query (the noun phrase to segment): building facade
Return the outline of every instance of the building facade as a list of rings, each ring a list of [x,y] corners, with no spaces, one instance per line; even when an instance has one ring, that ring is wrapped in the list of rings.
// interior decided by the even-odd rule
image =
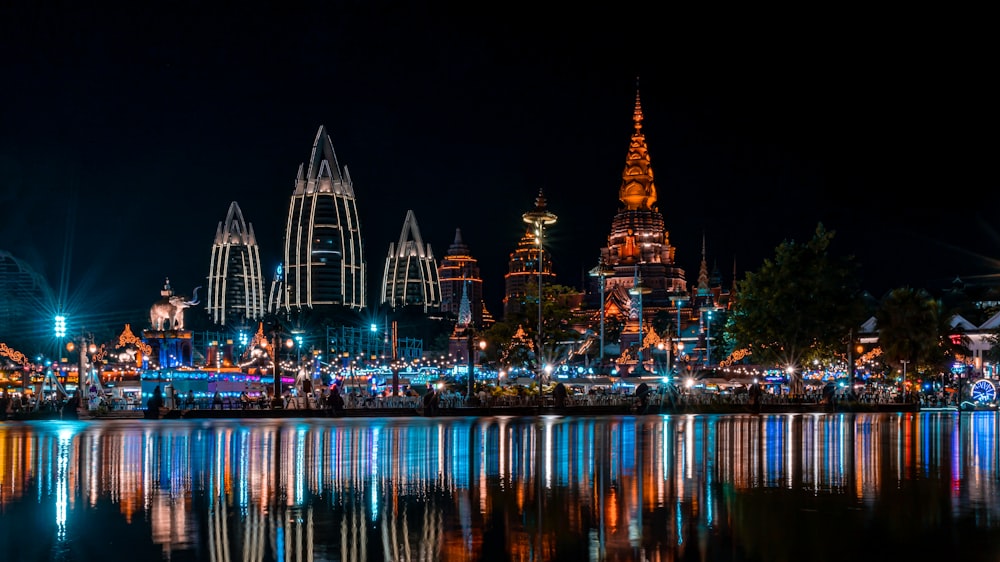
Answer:
[[[461,230],[457,228],[454,239],[440,263],[438,270],[441,292],[441,312],[459,317],[461,311],[463,295],[467,295],[470,305],[472,325],[477,329],[483,329],[492,323],[492,318],[486,309],[483,297],[483,284],[477,259],[473,257],[462,237]]]
[[[251,224],[246,222],[238,203],[233,201],[228,210],[225,220],[219,223],[212,248],[207,287],[206,310],[212,322],[224,326],[249,326],[264,316],[266,298],[261,267],[259,248]]]
[[[407,307],[420,307],[425,313],[439,310],[441,303],[441,292],[438,274],[438,267],[430,245],[423,242],[415,215],[412,210],[408,209],[397,245],[390,243],[383,276],[381,299],[381,303],[392,309]]]
[[[676,248],[671,244],[660,207],[661,200],[655,183],[649,150],[643,130],[643,114],[640,96],[637,90],[633,112],[633,126],[618,192],[619,208],[612,220],[607,246],[600,249],[598,266],[592,276],[581,313],[586,317],[588,326],[596,326],[601,320],[600,315],[604,313],[606,319],[616,319],[622,323],[619,345],[623,363],[638,359],[640,349],[661,336],[675,340],[697,337],[676,328],[692,324],[692,296],[688,288],[684,270],[676,261]],[[676,332],[669,334],[654,334],[651,319],[665,311],[670,312]],[[649,359],[651,354],[647,348],[643,360]],[[693,320],[697,325],[698,317],[695,310]]]
[[[504,319],[508,320],[514,315],[522,312],[528,293],[537,295],[539,283],[552,283],[556,278],[550,253],[544,251],[544,235],[536,225],[530,225],[519,241],[515,250],[509,255],[508,270],[505,275],[504,306]],[[540,191],[534,209],[525,214],[526,218],[530,212],[543,217],[547,212],[547,201]]]
[[[274,296],[278,308],[286,310],[307,308],[342,307],[358,311],[366,306],[366,263],[363,249],[361,228],[352,181],[346,165],[341,171],[329,135],[324,126],[319,126],[309,160],[299,166],[289,206],[284,239],[284,259],[275,284],[279,287]]]

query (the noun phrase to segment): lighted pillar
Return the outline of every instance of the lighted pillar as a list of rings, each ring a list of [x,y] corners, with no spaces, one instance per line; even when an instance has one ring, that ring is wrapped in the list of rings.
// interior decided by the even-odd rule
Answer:
[[[644,371],[642,354],[643,336],[643,295],[651,292],[651,290],[643,286],[641,276],[639,275],[638,264],[635,268],[633,288],[629,290],[629,295],[638,296],[638,309],[639,331],[639,338],[637,351],[638,371]]]
[[[544,227],[555,223],[557,219],[556,215],[546,209],[546,201],[541,189],[535,201],[536,205],[534,209],[523,214],[523,220],[534,227],[538,248],[537,260],[538,288],[537,302],[538,310],[538,325],[536,355],[540,376],[542,374],[541,365],[543,335],[542,337],[543,320],[542,309],[543,287],[543,255]]]
[[[599,278],[600,310],[600,338],[599,365],[603,366],[605,346],[605,322],[606,318],[605,311],[605,301],[606,277],[614,273],[614,269],[607,267],[604,262],[602,257],[597,266],[588,272],[591,276],[595,276]]]
[[[466,404],[471,404],[471,400],[474,392],[474,366],[475,362],[474,355],[474,332],[471,325],[467,329],[468,366],[468,391],[466,399]]]
[[[712,311],[708,310],[705,314],[707,319],[706,334],[706,369],[710,368],[711,362],[711,329]]]

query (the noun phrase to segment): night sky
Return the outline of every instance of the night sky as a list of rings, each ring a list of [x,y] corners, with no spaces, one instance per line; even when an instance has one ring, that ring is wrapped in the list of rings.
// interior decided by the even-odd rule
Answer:
[[[257,234],[267,280],[279,260],[283,225],[297,167],[308,159],[317,127],[328,126],[338,158],[353,177],[371,280],[380,281],[389,243],[397,241],[407,209],[413,209],[423,236],[440,262],[458,229],[483,270],[488,309],[499,317],[506,260],[526,228],[521,218],[542,188],[557,219],[549,243],[561,284],[579,286],[609,234],[628,145],[637,83],[662,212],[680,264],[695,283],[704,239],[709,265],[717,265],[726,285],[761,264],[783,240],[808,240],[819,221],[836,233],[834,252],[855,255],[863,267],[865,287],[877,296],[896,286],[938,288],[958,276],[976,282],[996,272],[1000,247],[995,170],[985,165],[995,150],[995,102],[987,104],[988,78],[976,32],[948,37],[884,18],[834,14],[797,21],[756,14],[760,22],[731,14],[729,23],[655,4],[566,13],[506,4],[468,4],[459,11],[429,8],[424,3],[330,2],[319,6],[185,3],[118,5],[113,10],[67,3],[17,1],[0,8],[0,100],[0,246],[42,272],[65,302],[90,310],[141,311],[158,298],[165,277],[183,295],[206,282],[211,243],[231,201],[237,201]]]

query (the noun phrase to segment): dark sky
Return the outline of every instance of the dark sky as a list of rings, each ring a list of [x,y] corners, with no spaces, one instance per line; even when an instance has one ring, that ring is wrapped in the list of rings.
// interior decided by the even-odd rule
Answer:
[[[34,265],[67,300],[89,309],[141,310],[157,299],[165,276],[181,294],[205,283],[212,238],[231,201],[237,201],[256,232],[268,277],[279,259],[281,230],[298,165],[307,159],[318,126],[328,126],[338,158],[354,180],[371,279],[380,279],[389,242],[397,241],[407,209],[413,209],[425,240],[440,261],[458,228],[481,266],[490,310],[499,317],[506,259],[525,229],[521,219],[541,187],[558,218],[550,243],[561,284],[578,285],[608,239],[630,135],[637,78],[646,118],[644,123],[663,214],[681,266],[696,280],[704,236],[709,264],[717,264],[727,283],[760,265],[784,239],[808,240],[819,221],[836,233],[834,251],[855,255],[863,266],[865,286],[877,296],[893,286],[938,287],[959,275],[971,281],[995,272],[1000,245],[996,172],[985,164],[995,158],[995,105],[983,40],[974,30],[933,33],[933,15],[900,21],[896,14],[739,14],[683,13],[663,4],[624,3],[559,13],[536,5],[469,3],[461,11],[430,8],[423,3],[330,2],[319,5],[160,3],[101,8],[77,3],[15,1],[0,9],[0,100],[0,247]]]

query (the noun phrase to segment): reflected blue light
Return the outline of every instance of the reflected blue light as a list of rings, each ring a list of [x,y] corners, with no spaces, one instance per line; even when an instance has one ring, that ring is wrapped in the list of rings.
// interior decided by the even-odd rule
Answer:
[[[16,454],[0,455],[4,487],[0,507],[5,514],[35,512],[33,517],[5,517],[2,529],[11,537],[28,537],[43,522],[50,546],[79,540],[78,520],[88,517],[87,526],[128,528],[136,544],[154,545],[175,560],[190,552],[214,553],[217,560],[287,560],[315,551],[314,559],[368,559],[376,549],[384,559],[483,559],[482,536],[502,509],[509,534],[533,539],[539,514],[543,519],[541,544],[573,544],[576,558],[633,559],[638,548],[647,550],[649,560],[722,559],[716,541],[701,541],[704,532],[740,543],[734,527],[758,533],[771,525],[792,524],[817,503],[864,512],[837,520],[838,532],[855,533],[901,494],[929,489],[905,504],[915,517],[930,514],[944,521],[962,521],[955,533],[976,533],[1000,541],[1000,466],[997,461],[996,412],[918,414],[563,416],[373,419],[156,421],[0,424],[0,442]],[[927,530],[900,526],[905,540]],[[761,498],[768,496],[788,510],[761,506]],[[526,544],[516,555],[528,559],[536,546]],[[562,517],[566,512],[584,515],[579,519]]]
[[[371,477],[370,482],[371,517],[372,521],[377,521],[379,512],[378,473],[379,447],[379,441],[380,427],[373,427],[372,432],[370,463],[370,473]]]

